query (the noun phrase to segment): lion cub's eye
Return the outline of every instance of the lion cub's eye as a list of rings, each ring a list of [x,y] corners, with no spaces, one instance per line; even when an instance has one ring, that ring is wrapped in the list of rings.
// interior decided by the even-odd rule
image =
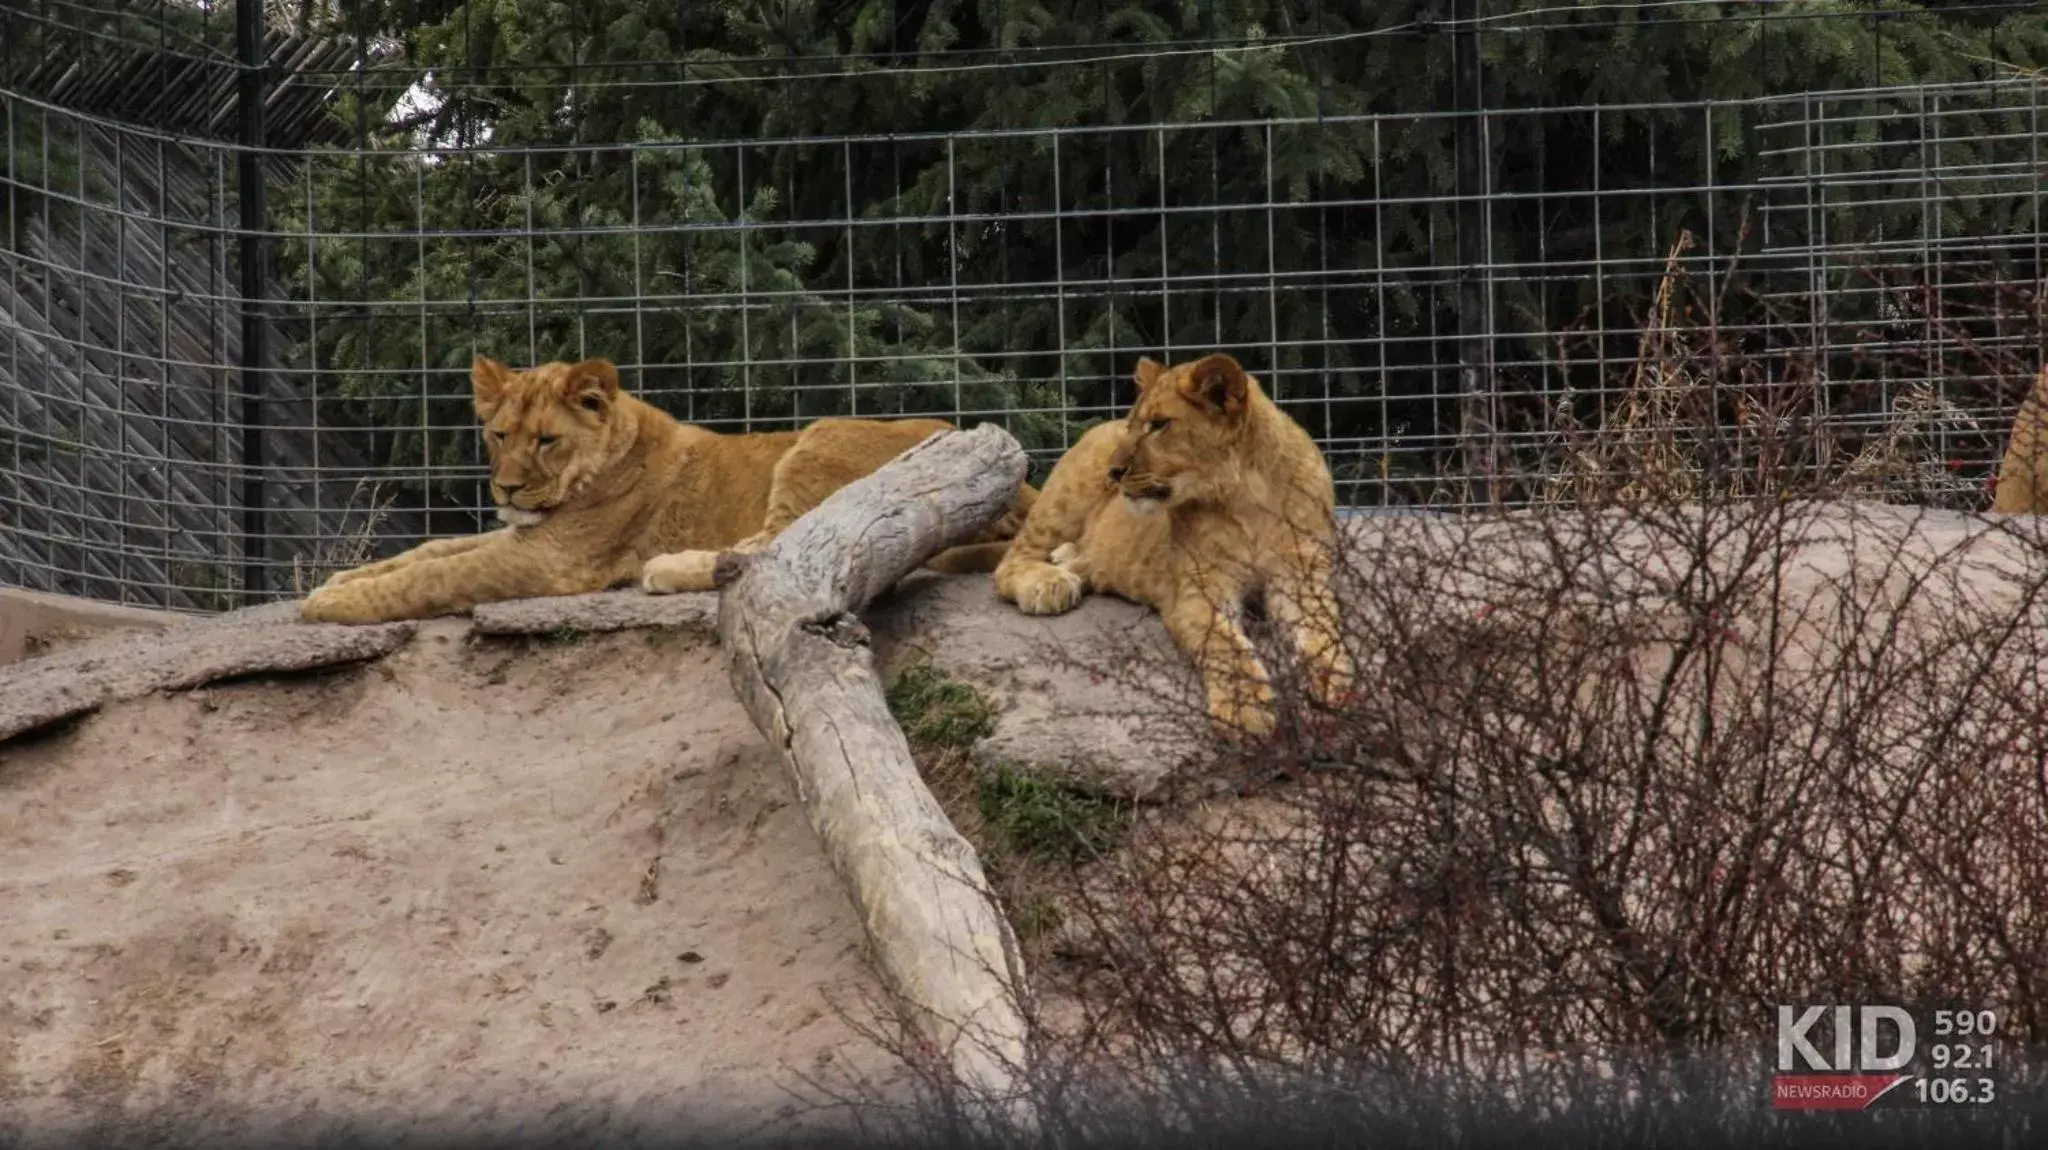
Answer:
[[[556,442],[558,436],[550,435],[541,435],[537,437],[537,442],[539,446],[544,447],[548,446]]]
[[[1148,422],[1148,431],[1156,433],[1164,430],[1172,421],[1168,418],[1157,418]]]

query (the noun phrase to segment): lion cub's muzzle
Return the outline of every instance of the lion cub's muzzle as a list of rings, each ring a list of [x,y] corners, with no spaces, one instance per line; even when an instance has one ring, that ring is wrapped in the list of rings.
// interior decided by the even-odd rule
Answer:
[[[538,525],[548,517],[547,512],[520,508],[507,504],[499,504],[496,509],[496,514],[499,521],[510,527],[532,527]]]
[[[1173,487],[1169,484],[1147,481],[1127,481],[1116,484],[1117,489],[1129,510],[1138,515],[1150,515],[1167,506],[1173,494]]]
[[[493,482],[491,489],[498,519],[509,526],[518,527],[534,526],[546,518],[549,510],[541,500],[531,495],[527,496],[526,503],[539,505],[521,506],[520,495],[529,490],[525,484],[505,485]]]

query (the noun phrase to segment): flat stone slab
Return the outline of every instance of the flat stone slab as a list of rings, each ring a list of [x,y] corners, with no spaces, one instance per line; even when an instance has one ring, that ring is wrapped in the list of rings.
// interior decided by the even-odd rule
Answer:
[[[480,605],[468,612],[443,618],[466,622],[475,633],[491,635],[530,635],[564,631],[595,633],[634,629],[676,629],[713,633],[716,622],[718,597],[712,592],[654,596],[630,588],[594,593],[507,601]],[[299,600],[286,600],[237,609],[217,616],[194,618],[193,625],[222,627],[298,623]]]
[[[719,598],[714,591],[651,596],[634,588],[587,594],[537,598],[480,605],[470,612],[475,632],[494,635],[543,634],[559,631],[606,632],[633,629],[673,629],[715,634]]]
[[[299,600],[282,600],[231,610],[215,616],[196,618],[191,625],[222,627],[235,626],[286,624],[299,624]]]
[[[226,617],[171,626],[155,633],[119,634],[79,644],[40,658],[0,668],[0,741],[118,702],[165,690],[188,689],[223,679],[248,675],[302,671],[381,657],[410,640],[417,625],[403,623],[364,627],[299,624],[294,613],[288,622]]]
[[[1201,728],[1187,719],[1202,706],[1188,661],[1178,654],[1157,615],[1148,608],[1106,596],[1089,596],[1074,611],[1053,617],[1027,615],[996,596],[991,578],[916,572],[866,611],[879,669],[887,678],[920,661],[983,692],[997,707],[992,732],[969,749],[972,760],[987,772],[1009,765],[1039,777],[1135,800],[1159,799],[1198,748],[1189,733]],[[1165,670],[1185,667],[1187,674],[1170,676]]]
[[[1158,799],[1197,762],[1200,694],[1188,661],[1175,650],[1154,611],[1099,594],[1061,617],[1030,617],[998,599],[988,575],[946,576],[920,569],[865,611],[879,671],[889,678],[920,659],[983,692],[997,707],[993,731],[969,752],[985,771],[1007,767],[1133,799]],[[406,643],[416,624],[352,627],[298,622],[296,601],[283,601],[177,622],[158,631],[111,634],[0,669],[0,740],[124,699],[242,675],[294,671],[379,657]],[[1817,505],[1793,530],[1803,544],[1793,583],[1813,583],[1807,565],[1847,569],[1860,548],[1880,555],[1903,539],[1920,555],[1963,546],[1973,553],[1964,568],[1978,582],[2007,581],[2048,543],[2048,517],[1971,515],[1873,504]],[[1544,527],[1536,516],[1493,517],[1360,515],[1345,529],[1363,564],[1408,547],[1454,562],[1442,573],[1445,596],[1484,600],[1492,582],[1544,561]],[[714,592],[659,596],[626,590],[488,604],[456,619],[472,634],[513,635],[660,629],[715,635],[718,601]],[[1574,578],[1586,594],[1618,595],[1642,591],[1643,574],[1616,555],[1615,570],[1587,569]],[[1631,528],[1613,539],[1622,553],[1642,542]]]
[[[62,644],[97,637],[110,632],[162,629],[184,623],[189,617],[177,613],[45,593],[11,587],[0,587],[0,665],[12,664]]]
[[[301,671],[382,657],[408,642],[419,625],[416,621],[368,626],[302,623],[297,600],[260,604],[211,617],[165,618],[155,630],[118,632],[81,642],[47,655],[0,667],[0,741],[119,702],[159,691],[188,689],[238,676]],[[718,599],[713,593],[652,597],[634,589],[595,594],[544,598],[485,605],[464,622],[472,633],[498,635],[545,634],[559,631],[604,632],[640,628],[689,630],[708,635],[714,633]]]

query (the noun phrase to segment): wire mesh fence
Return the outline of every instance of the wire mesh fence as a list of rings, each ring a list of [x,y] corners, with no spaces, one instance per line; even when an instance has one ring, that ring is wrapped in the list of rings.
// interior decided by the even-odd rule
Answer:
[[[4,330],[0,334],[0,582],[200,611],[295,592],[333,569],[488,523],[467,367],[478,352],[516,364],[603,355],[631,388],[680,417],[728,432],[791,427],[825,415],[933,413],[1006,425],[1043,469],[1089,424],[1119,414],[1135,359],[1231,351],[1324,446],[1345,503],[1361,507],[1515,505],[1546,497],[1567,431],[1600,421],[1658,348],[1692,339],[1738,351],[1755,380],[1804,382],[1842,460],[1882,438],[1903,461],[1865,475],[1865,496],[1981,507],[2016,401],[2042,363],[2041,77],[2015,64],[2048,43],[2033,5],[1973,5],[1983,44],[1903,10],[1796,20],[1782,5],[1534,5],[1437,24],[1404,7],[1367,28],[1297,22],[1286,36],[1208,22],[1148,41],[978,48],[897,42],[861,54],[692,49],[695,15],[636,4],[592,4],[597,33],[520,43],[462,6],[399,18],[366,2],[332,10],[271,8],[268,30],[236,47],[231,7],[6,6]],[[1724,70],[1685,98],[1619,99],[1613,61],[1624,36]],[[1461,34],[1485,62],[1479,88],[1446,87]],[[1590,86],[1570,80],[1589,52],[1609,53]],[[245,100],[254,80],[265,111],[252,138]]]

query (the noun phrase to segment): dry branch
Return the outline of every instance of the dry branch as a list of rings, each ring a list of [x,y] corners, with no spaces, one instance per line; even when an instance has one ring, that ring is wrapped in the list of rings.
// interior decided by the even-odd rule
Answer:
[[[789,766],[827,855],[860,910],[882,975],[963,1087],[983,1098],[1007,1096],[1024,1056],[1023,975],[1014,936],[991,895],[979,858],[950,822],[922,780],[905,737],[889,711],[858,611],[938,551],[967,541],[1005,512],[1026,472],[1026,458],[1013,437],[991,424],[965,432],[940,432],[803,516],[723,587],[718,622],[737,694]]]

